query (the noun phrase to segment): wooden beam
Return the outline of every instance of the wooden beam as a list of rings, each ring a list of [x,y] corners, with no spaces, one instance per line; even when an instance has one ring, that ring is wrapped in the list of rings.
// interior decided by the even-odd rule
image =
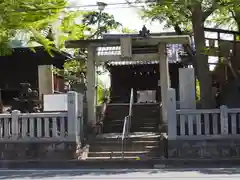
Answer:
[[[205,32],[211,32],[220,33],[231,34],[240,35],[240,32],[236,31],[232,31],[220,29],[210,28],[204,28]]]
[[[158,60],[159,58],[159,54],[157,53],[153,53],[151,54],[133,54],[131,60],[132,61],[151,61]],[[125,60],[121,58],[121,55],[108,55],[104,56],[104,55],[102,56],[97,56],[96,59],[96,63],[97,65],[102,63],[103,62],[116,61],[120,61]]]
[[[139,33],[125,33],[117,34],[113,34],[105,33],[107,34],[103,34],[103,39],[118,39],[122,37],[128,37],[135,38],[139,37]],[[150,33],[151,38],[152,37],[157,36],[157,37],[161,36],[165,36],[178,35],[176,32],[163,32],[159,33]],[[182,35],[191,35],[191,33],[185,32],[184,31]]]
[[[154,36],[147,38],[137,37],[139,38],[132,38],[132,45],[147,45],[157,45],[161,43],[168,44],[190,44],[191,40],[190,36],[188,35],[172,35],[170,36]],[[91,46],[100,47],[102,47],[107,46],[105,47],[112,46],[120,46],[120,38],[118,39],[105,39],[85,40],[76,40],[66,41],[65,43],[65,47],[68,48],[85,48],[89,46],[91,43]]]

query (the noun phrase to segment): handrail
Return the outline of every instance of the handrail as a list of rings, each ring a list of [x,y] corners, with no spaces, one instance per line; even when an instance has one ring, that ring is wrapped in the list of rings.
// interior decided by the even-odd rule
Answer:
[[[129,105],[129,113],[126,117],[125,115],[124,122],[122,133],[122,158],[124,158],[124,144],[126,137],[128,137],[130,131],[131,125],[132,109],[133,104],[134,100],[133,95],[133,88],[131,88],[130,100]]]
[[[132,107],[134,99],[133,98],[133,88],[131,88],[130,100],[129,109],[129,116],[133,115],[132,114]]]

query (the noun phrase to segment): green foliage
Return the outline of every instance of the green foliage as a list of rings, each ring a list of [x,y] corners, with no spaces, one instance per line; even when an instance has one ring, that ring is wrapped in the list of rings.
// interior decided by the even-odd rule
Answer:
[[[142,17],[146,19],[149,19],[153,21],[157,20],[161,23],[166,23],[165,26],[167,28],[171,27],[177,24],[181,27],[188,27],[188,26],[191,21],[191,19],[189,18],[191,15],[191,13],[187,6],[187,4],[183,3],[177,1],[173,2],[167,0],[163,0],[164,1],[158,1],[147,6],[143,9]]]
[[[189,0],[180,0],[174,1],[164,0],[158,1],[149,4],[143,9],[142,16],[143,18],[153,20],[157,20],[161,23],[165,23],[165,28],[174,27],[176,30],[176,26],[183,31],[192,31],[192,21],[195,19],[192,19],[192,14],[193,8],[197,3],[201,3],[202,12],[203,14],[203,18],[205,25],[218,28],[226,27],[230,30],[240,29],[240,6],[239,1],[233,0],[197,0],[193,1]]]
[[[66,14],[61,22],[59,29],[60,33],[58,37],[58,43],[56,46],[60,49],[64,49],[64,44],[66,40],[92,39],[100,36],[104,33],[106,33],[114,29],[121,27],[120,23],[114,20],[114,18],[111,14],[103,13],[99,14],[99,12],[92,11],[90,12],[73,12]],[[65,79],[69,81],[72,84],[76,83],[80,79],[85,79],[86,68],[85,64],[87,55],[85,49],[80,50],[75,48],[74,52],[75,58],[71,60],[65,62],[64,69],[65,69],[64,74]]]
[[[42,44],[46,45],[46,49],[50,47],[51,43],[46,41],[39,32],[44,29],[52,22],[57,18],[59,14],[66,5],[66,0],[13,0],[0,0],[0,55],[6,54],[11,52],[11,48],[9,46],[9,42],[15,35],[17,30],[23,29],[27,32],[31,33],[33,38],[40,42]]]
[[[196,79],[196,100],[199,101],[200,99],[200,85],[199,80]]]
[[[61,22],[61,25],[59,26],[59,30],[61,34],[58,37],[58,46],[60,49],[64,48],[64,42],[67,40],[91,39],[101,36],[104,33],[106,33],[121,26],[120,22],[115,21],[113,16],[107,13],[101,13],[93,11],[89,11],[91,12],[71,12],[66,14]]]
[[[109,97],[109,90],[105,87],[104,86],[100,79],[98,79],[98,83],[97,94],[97,104],[100,105]]]
[[[114,16],[107,13],[102,13],[94,11],[92,12],[87,12],[83,14],[83,16],[82,23],[86,26],[88,27],[91,32],[93,32],[95,33],[91,34],[90,38],[96,38],[102,35],[102,33],[106,33],[110,31],[110,30],[114,30],[122,26],[120,22],[115,21]]]
[[[86,70],[86,65],[85,61],[80,61],[76,59],[71,59],[73,60],[68,60],[64,65],[64,75],[65,79],[69,81],[71,83],[69,84],[79,83],[83,83],[84,81]]]
[[[137,33],[138,31],[137,30],[133,30],[126,27],[123,27],[121,31],[123,33]]]
[[[238,1],[234,0],[223,0],[225,1],[221,1],[221,3],[218,8],[213,15],[210,21],[209,19],[208,22],[209,24],[213,24],[215,28],[226,28],[227,25],[227,29],[232,30],[240,30],[240,5]]]

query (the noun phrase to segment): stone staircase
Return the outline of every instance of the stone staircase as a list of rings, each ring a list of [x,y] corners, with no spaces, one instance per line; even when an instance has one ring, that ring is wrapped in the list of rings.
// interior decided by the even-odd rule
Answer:
[[[160,111],[159,104],[157,103],[150,103],[146,104],[133,104],[132,113],[131,128],[131,132],[157,132],[160,130],[158,130],[160,122]],[[123,126],[124,122],[124,117],[128,115],[129,107],[126,103],[126,105],[108,104],[106,109],[104,121],[103,119],[103,133],[109,133],[116,132],[121,133],[122,131]]]
[[[80,159],[93,160],[121,160],[123,159],[134,160],[138,159],[143,160],[147,160],[157,158],[157,159],[165,157],[166,139],[160,133],[159,127],[160,121],[160,111],[159,104],[155,103],[148,103],[144,104],[133,104],[132,110],[131,127],[129,136],[124,140],[124,147],[122,150],[122,134],[124,122],[124,118],[129,114],[129,104],[109,104],[107,105],[103,121],[103,133],[95,137],[90,141],[89,146],[85,150],[85,151]]]
[[[165,154],[164,147],[166,142],[161,134],[155,133],[140,132],[138,133],[131,133],[125,141],[124,146],[124,151],[123,153],[124,159],[133,160],[145,160],[157,158],[163,158]],[[98,135],[94,141],[89,147],[87,155],[85,158],[88,160],[118,160],[122,159],[122,146],[121,133],[109,133],[107,134]]]

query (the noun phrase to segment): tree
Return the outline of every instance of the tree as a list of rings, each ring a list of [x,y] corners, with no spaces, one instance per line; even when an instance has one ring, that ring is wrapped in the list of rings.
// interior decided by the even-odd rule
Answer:
[[[122,25],[114,19],[113,15],[106,13],[101,13],[93,11],[91,12],[73,12],[66,15],[63,19],[59,28],[61,33],[58,38],[59,38],[59,42],[58,47],[63,50],[64,46],[64,43],[66,40],[93,39],[101,37],[103,33],[107,33],[112,30],[121,29]],[[74,49],[74,58],[64,63],[64,75],[65,79],[69,81],[73,85],[77,83],[85,82],[86,67],[86,63],[87,54],[85,49]],[[108,90],[103,86],[102,82],[98,79],[98,86],[97,90],[98,104],[103,102],[103,100],[108,93]],[[77,24],[78,19],[82,19]],[[102,73],[101,71],[97,73]],[[78,81],[81,80],[81,82]]]
[[[187,0],[180,0],[171,2],[167,0],[162,0],[164,1],[159,1],[148,6],[144,11],[144,17],[153,20],[159,20],[162,24],[162,22],[166,22],[168,27],[173,27],[177,34],[181,35],[185,31],[192,31],[194,35],[194,39],[195,47],[196,51],[195,52],[188,46],[184,46],[185,50],[191,58],[197,73],[196,72],[200,85],[200,99],[202,108],[210,108],[214,106],[214,100],[212,94],[212,80],[208,64],[208,57],[205,53],[205,43],[204,28],[204,24],[209,16],[223,4],[227,0],[193,0],[195,1]]]
[[[59,35],[57,36],[58,42],[56,45],[59,49],[64,50],[64,45],[65,41],[70,40],[89,39],[93,39],[102,36],[102,34],[120,28],[121,24],[115,20],[113,16],[107,13],[102,13],[100,18],[100,13],[93,11],[89,12],[72,12],[65,15],[61,22],[60,26],[58,27],[60,31]],[[73,54],[74,58],[70,60],[65,63],[65,68],[64,75],[67,80],[72,84],[76,83],[80,79],[85,79],[86,68],[85,63],[87,56],[85,49],[75,49]],[[82,20],[77,22],[80,18]],[[99,24],[99,20],[101,21]]]
[[[24,30],[28,33],[31,33],[33,38],[38,41],[45,45],[46,48],[50,48],[47,40],[41,37],[39,33],[47,27],[51,22],[57,18],[59,14],[66,5],[66,0],[43,0],[45,1],[39,0],[14,0],[16,1],[8,0],[0,0],[0,55],[6,54],[11,52],[11,47],[9,46],[9,42],[16,34],[18,30]]]

